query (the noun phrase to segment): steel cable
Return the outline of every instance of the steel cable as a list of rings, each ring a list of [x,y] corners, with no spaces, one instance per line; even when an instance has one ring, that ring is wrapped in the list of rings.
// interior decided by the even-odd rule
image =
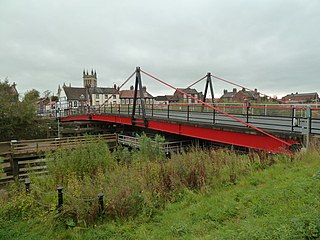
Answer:
[[[238,118],[237,118],[230,114],[221,110],[221,109],[215,107],[210,105],[209,104],[198,99],[189,94],[188,94],[181,90],[175,87],[156,77],[142,70],[141,71],[141,72],[148,76],[165,85],[183,94],[184,94],[194,100],[212,109],[217,111],[222,114],[239,122],[246,126],[251,128],[273,139],[282,143],[287,146],[289,146],[291,145],[287,142],[272,135],[253,125],[249,124]]]

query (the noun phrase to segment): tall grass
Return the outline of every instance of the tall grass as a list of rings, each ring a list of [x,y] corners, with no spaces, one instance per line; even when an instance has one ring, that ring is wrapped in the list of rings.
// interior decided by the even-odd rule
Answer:
[[[105,194],[105,218],[110,220],[130,218],[139,216],[146,218],[152,217],[155,213],[169,202],[179,201],[187,189],[193,191],[204,193],[209,189],[236,184],[241,177],[254,171],[261,170],[279,161],[291,161],[291,156],[270,155],[254,153],[240,155],[226,150],[203,150],[195,148],[186,153],[172,155],[171,159],[166,159],[161,147],[163,139],[158,136],[155,143],[144,135],[140,139],[140,151],[131,151],[121,148],[111,153],[105,143],[97,141],[91,141],[91,143],[82,143],[74,150],[61,149],[47,155],[48,165],[48,175],[44,176],[31,175],[31,194],[26,197],[24,192],[19,190],[23,186],[13,187],[11,193],[12,197],[5,203],[6,207],[0,211],[0,215],[9,217],[16,216],[31,217],[35,215],[48,216],[54,216],[59,219],[67,226],[84,226],[95,223],[100,217],[97,195],[101,192]],[[57,213],[56,208],[56,190],[57,186],[63,186],[65,200],[62,213]],[[11,211],[10,216],[5,214]]]

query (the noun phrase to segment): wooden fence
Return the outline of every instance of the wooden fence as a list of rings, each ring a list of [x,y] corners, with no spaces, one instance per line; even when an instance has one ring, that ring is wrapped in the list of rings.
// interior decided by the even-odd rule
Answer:
[[[38,174],[46,173],[46,164],[45,153],[49,151],[54,151],[60,148],[66,149],[71,148],[75,148],[78,144],[97,140],[98,139],[105,141],[111,147],[115,146],[117,142],[117,134],[105,134],[92,137],[87,137],[83,136],[75,137],[48,139],[26,140],[21,141],[1,142],[0,145],[0,172],[0,184],[14,181],[14,180],[26,178],[29,172],[34,172]]]

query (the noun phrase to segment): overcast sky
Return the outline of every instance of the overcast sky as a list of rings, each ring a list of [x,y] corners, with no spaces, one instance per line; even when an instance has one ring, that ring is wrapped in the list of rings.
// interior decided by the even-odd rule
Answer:
[[[139,66],[146,71],[178,87],[186,87],[209,72],[250,88],[255,88],[264,93],[280,96],[293,92],[320,92],[320,0],[314,0],[160,0],[93,0],[87,1],[71,0],[0,0],[0,81],[8,77],[10,82],[16,82],[20,94],[34,88],[42,92],[49,90],[56,93],[59,84],[65,83],[74,86],[82,86],[82,70],[96,69],[98,76],[98,86],[111,87],[115,83],[119,85]],[[143,83],[152,95],[171,94],[173,91],[149,78],[143,76]],[[233,86],[214,80],[215,94],[220,96],[223,89],[231,90]],[[205,82],[195,86],[199,91],[203,91]]]

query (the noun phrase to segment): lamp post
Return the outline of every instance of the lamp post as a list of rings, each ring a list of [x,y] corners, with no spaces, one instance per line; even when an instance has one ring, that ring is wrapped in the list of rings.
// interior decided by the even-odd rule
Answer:
[[[84,110],[85,107],[85,103],[84,105],[85,101],[85,96],[82,94],[81,93],[80,100],[80,112],[82,115],[85,111],[84,112],[85,108]]]

